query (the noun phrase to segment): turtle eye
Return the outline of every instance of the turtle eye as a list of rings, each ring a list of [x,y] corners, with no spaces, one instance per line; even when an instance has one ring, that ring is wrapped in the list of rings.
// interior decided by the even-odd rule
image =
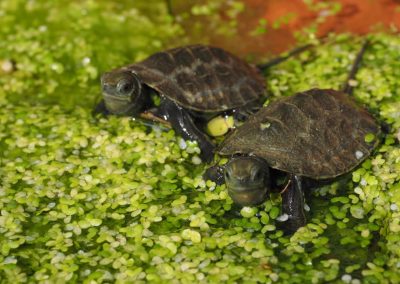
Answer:
[[[262,175],[263,175],[262,171],[258,171],[255,176],[254,178],[255,180],[259,180],[262,179]]]
[[[132,80],[130,80],[126,78],[120,80],[117,85],[116,89],[118,94],[122,96],[129,96],[132,92],[134,88],[134,84],[133,84]]]
[[[254,181],[258,181],[262,179],[263,175],[263,171],[260,169],[253,169],[252,172],[252,180]]]

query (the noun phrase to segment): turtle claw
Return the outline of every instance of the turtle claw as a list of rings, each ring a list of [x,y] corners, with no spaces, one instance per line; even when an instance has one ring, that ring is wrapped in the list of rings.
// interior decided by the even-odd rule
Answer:
[[[287,220],[281,223],[278,223],[277,227],[283,231],[285,235],[291,235],[295,233],[298,229],[306,225],[306,219],[302,218],[297,218],[293,216],[289,216]]]

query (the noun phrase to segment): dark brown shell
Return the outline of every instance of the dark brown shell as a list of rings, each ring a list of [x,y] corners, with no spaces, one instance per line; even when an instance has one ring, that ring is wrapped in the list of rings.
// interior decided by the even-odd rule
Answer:
[[[263,96],[265,91],[264,79],[255,68],[244,61],[224,50],[219,48],[201,45],[194,45],[190,46],[182,47],[156,53],[143,61],[123,68],[128,69],[136,73],[144,83],[175,102],[184,107],[193,110],[204,112],[217,112],[231,109],[242,106]]]
[[[276,101],[263,108],[250,118],[220,145],[220,154],[231,155],[236,153],[251,154],[264,158],[272,168],[316,179],[332,178],[350,171],[369,156],[378,143],[378,138],[369,144],[365,140],[366,134],[373,133],[377,138],[380,134],[380,128],[374,119],[365,109],[361,108],[342,91],[314,89],[302,93],[298,93],[293,96]]]

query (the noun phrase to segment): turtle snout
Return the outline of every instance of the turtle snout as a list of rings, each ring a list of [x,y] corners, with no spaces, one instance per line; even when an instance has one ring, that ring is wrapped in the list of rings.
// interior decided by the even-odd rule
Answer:
[[[245,160],[246,161],[239,160],[234,160],[229,163],[226,167],[225,172],[225,179],[229,181],[243,184],[244,186],[249,185],[255,183],[263,183],[265,169],[260,167],[259,163],[255,163]]]
[[[266,199],[269,188],[266,180],[268,171],[268,166],[266,169],[264,163],[260,163],[259,161],[249,157],[241,157],[230,161],[226,166],[225,171],[225,181],[229,194],[235,203],[244,206],[248,206],[260,204]]]
[[[103,91],[107,89],[108,88],[112,87],[110,83],[111,83],[110,77],[111,79],[111,74],[108,72],[107,72],[103,74],[102,75],[100,79],[101,86]]]
[[[229,183],[229,181],[232,182],[237,181],[235,182],[245,183],[249,181],[250,181],[250,177],[248,173],[245,171],[241,170],[237,168],[231,164],[232,165],[227,166],[225,172],[225,178]]]
[[[106,82],[102,82],[102,89],[103,93],[110,94],[112,94],[113,93],[115,88],[110,84]]]
[[[103,93],[103,96],[111,96],[115,95],[116,90],[116,83],[115,81],[112,73],[107,72],[102,75],[100,80],[101,84],[101,89]]]
[[[249,184],[247,183],[249,183],[254,181],[254,177],[252,177],[251,173],[247,172],[242,173],[238,172],[226,171],[225,174],[225,178],[230,181],[233,182],[235,182],[243,184],[244,186]]]

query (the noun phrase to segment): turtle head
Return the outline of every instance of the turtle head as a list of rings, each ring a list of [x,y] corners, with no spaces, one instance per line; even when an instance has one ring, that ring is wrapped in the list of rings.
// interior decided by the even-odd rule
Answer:
[[[117,69],[103,74],[101,78],[102,93],[107,110],[113,114],[122,115],[134,115],[140,112],[144,105],[145,101],[145,96],[143,93],[142,83],[137,75],[128,70]]]
[[[233,159],[228,162],[225,168],[224,177],[225,175],[225,182],[229,194],[235,203],[242,206],[250,206],[257,205],[265,201],[267,194],[270,190],[270,185],[269,168],[265,161],[252,156],[244,157],[240,156]]]

